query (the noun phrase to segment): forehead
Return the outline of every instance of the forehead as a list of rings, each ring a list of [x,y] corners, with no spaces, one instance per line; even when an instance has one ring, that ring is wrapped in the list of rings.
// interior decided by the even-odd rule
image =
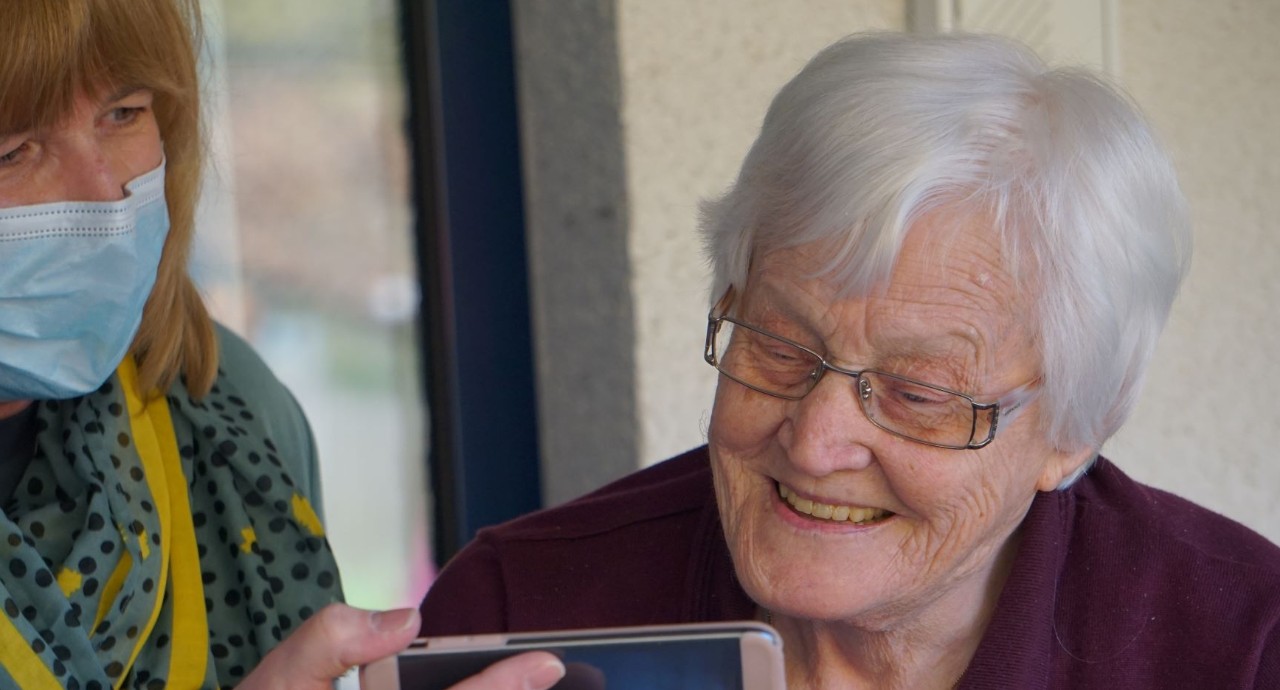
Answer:
[[[998,360],[1003,366],[1014,353],[1027,350],[1031,339],[1026,304],[1003,260],[1000,238],[982,215],[950,216],[943,209],[922,217],[907,234],[887,283],[864,295],[851,295],[818,272],[829,254],[822,246],[808,245],[768,253],[754,264],[743,303],[753,319],[784,322],[809,332],[810,339],[819,338],[829,352],[860,366],[875,366],[880,362],[897,358],[949,358],[951,367],[980,370],[993,368]]]

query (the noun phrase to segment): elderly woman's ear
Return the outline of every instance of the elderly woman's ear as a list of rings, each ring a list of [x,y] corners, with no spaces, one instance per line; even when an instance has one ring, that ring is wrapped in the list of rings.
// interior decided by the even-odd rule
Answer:
[[[1049,492],[1064,488],[1064,483],[1068,486],[1090,465],[1097,456],[1097,450],[1088,447],[1079,449],[1066,451],[1058,451],[1052,454],[1045,463],[1044,467],[1036,486],[1037,490],[1043,492]]]

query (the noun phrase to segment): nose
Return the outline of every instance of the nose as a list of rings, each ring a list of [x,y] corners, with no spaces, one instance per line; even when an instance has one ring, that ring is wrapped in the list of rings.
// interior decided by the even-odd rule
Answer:
[[[113,155],[93,136],[77,136],[63,148],[59,157],[56,179],[60,181],[61,189],[54,193],[52,201],[81,201],[92,202],[115,201],[125,198],[124,186],[132,177],[126,161],[120,160],[121,156]]]
[[[871,445],[873,441],[882,431],[869,422],[857,397],[857,380],[829,371],[808,395],[794,403],[778,434],[779,441],[788,453],[791,463],[812,476],[824,476],[838,471],[863,469],[876,460]]]

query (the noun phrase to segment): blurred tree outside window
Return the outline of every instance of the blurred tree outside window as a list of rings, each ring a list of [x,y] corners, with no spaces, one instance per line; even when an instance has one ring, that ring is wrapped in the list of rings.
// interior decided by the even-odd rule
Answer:
[[[425,415],[415,332],[418,304],[414,260],[397,9],[394,0],[205,0],[206,59],[203,74],[211,155],[192,270],[219,320],[248,339],[300,402],[310,421],[320,455],[326,528],[342,571],[348,602],[369,608],[417,604],[431,579],[424,465]]]

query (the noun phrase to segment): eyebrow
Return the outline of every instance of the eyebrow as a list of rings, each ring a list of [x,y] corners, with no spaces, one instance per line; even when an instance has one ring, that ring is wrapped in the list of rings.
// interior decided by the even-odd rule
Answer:
[[[151,90],[150,87],[139,84],[129,84],[117,88],[113,91],[105,98],[100,101],[100,104],[107,104],[116,102],[128,97],[140,91]],[[23,134],[31,130],[31,127],[7,131],[0,130],[0,140],[5,139]]]
[[[114,91],[106,98],[101,101],[103,103],[112,103],[123,99],[139,91],[149,90],[148,87],[138,84],[130,84],[118,88]]]
[[[920,337],[914,336],[891,335],[877,340],[873,345],[875,350],[883,351],[886,356],[880,357],[874,366],[903,364],[912,365],[922,365],[931,374],[923,374],[913,371],[907,375],[915,377],[931,376],[934,371],[953,378],[947,381],[929,381],[934,385],[941,385],[960,390],[977,386],[980,378],[979,369],[982,365],[978,343],[973,336],[958,331],[949,331]],[[977,394],[973,389],[967,392]]]
[[[789,291],[781,289],[765,278],[755,284],[754,289],[744,290],[741,303],[744,308],[749,304],[762,306],[765,313],[777,313],[790,319],[812,324],[810,312],[797,303]],[[820,304],[819,300],[813,300]]]
[[[956,330],[926,334],[907,334],[881,331],[869,335],[872,354],[882,361],[933,360],[954,360],[958,357],[966,369],[979,365],[980,338],[979,334]],[[825,340],[822,330],[807,311],[797,304],[791,293],[776,286],[766,279],[756,284],[754,298],[751,302],[761,307],[754,316],[767,322],[774,315],[812,333],[815,337]],[[880,366],[867,362],[862,366]],[[764,323],[756,325],[765,327]]]
[[[922,338],[888,338],[876,350],[884,350],[884,356],[879,358],[882,362],[892,363],[899,362],[920,362],[947,363],[951,365],[959,365],[962,370],[967,371],[974,369],[979,363],[978,349],[970,339],[954,334],[947,334]]]

